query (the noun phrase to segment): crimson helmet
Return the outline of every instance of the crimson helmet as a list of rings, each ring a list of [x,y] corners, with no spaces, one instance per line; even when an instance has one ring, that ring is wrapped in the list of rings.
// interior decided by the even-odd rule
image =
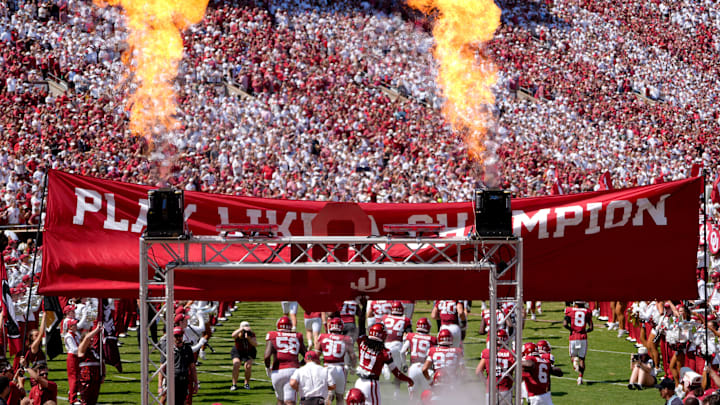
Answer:
[[[346,400],[347,405],[364,405],[365,403],[365,397],[363,393],[360,389],[354,388],[352,388],[348,393],[348,394],[345,400]]]
[[[451,346],[453,343],[453,336],[449,329],[443,329],[439,331],[437,339],[438,340],[438,344],[442,346]]]
[[[537,353],[537,345],[532,342],[528,342],[523,345],[523,347],[522,352],[523,356],[531,355]]]
[[[328,330],[332,333],[342,333],[344,325],[344,324],[341,318],[340,318],[334,317],[336,318],[331,318],[328,323]]]
[[[551,353],[551,346],[550,346],[548,341],[546,340],[539,340],[537,344],[537,348],[540,353]]]
[[[368,334],[368,338],[374,340],[384,342],[386,335],[386,330],[384,324],[380,323],[376,323],[369,328]]]
[[[286,332],[290,332],[292,329],[292,323],[289,317],[285,316],[281,316],[278,320],[276,324],[276,329],[279,331]]]
[[[498,343],[499,342],[506,342],[509,338],[508,332],[503,329],[498,329],[497,334]]]
[[[425,333],[429,333],[431,328],[431,325],[427,317],[422,317],[421,319],[420,317],[416,323],[416,328],[417,332]]]
[[[391,315],[395,315],[399,316],[404,314],[404,308],[401,302],[397,301],[394,301],[391,306]]]

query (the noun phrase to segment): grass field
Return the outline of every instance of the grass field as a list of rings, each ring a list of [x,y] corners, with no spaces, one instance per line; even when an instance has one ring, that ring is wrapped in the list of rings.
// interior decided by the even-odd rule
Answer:
[[[279,303],[256,303],[242,302],[225,325],[217,327],[211,343],[216,353],[207,352],[207,357],[199,367],[200,392],[194,399],[194,404],[274,404],[275,400],[269,380],[265,375],[262,359],[265,332],[273,328],[278,317],[282,315]],[[616,337],[617,332],[605,330],[603,322],[596,321],[596,330],[589,335],[589,351],[585,376],[586,384],[578,387],[567,352],[567,342],[568,332],[561,326],[563,303],[543,303],[543,312],[536,321],[527,320],[524,331],[525,341],[547,339],[553,347],[557,365],[565,372],[565,377],[552,377],[552,395],[554,404],[629,404],[662,403],[657,390],[629,391],[626,386],[629,375],[629,356],[636,350],[630,342]],[[100,403],[109,404],[130,404],[139,403],[140,393],[139,354],[136,332],[131,332],[120,349],[123,360],[123,374],[112,368],[108,368],[106,380],[101,390]],[[229,391],[231,380],[231,364],[229,353],[233,342],[230,336],[242,320],[248,320],[259,338],[258,361],[253,368],[252,390],[239,389],[233,392]],[[468,374],[474,377],[473,371],[478,362],[486,338],[476,333],[481,320],[476,312],[471,318],[465,343],[467,366],[472,368]],[[58,384],[59,396],[66,397],[67,385],[64,355],[50,362],[50,378]],[[429,316],[430,304],[418,302],[414,318]],[[386,383],[383,404],[403,403],[392,401],[391,385]],[[476,380],[470,380],[467,384],[481,384]],[[479,312],[479,303],[475,303],[474,311]],[[304,332],[301,319],[298,331]],[[59,398],[59,404],[68,402]]]

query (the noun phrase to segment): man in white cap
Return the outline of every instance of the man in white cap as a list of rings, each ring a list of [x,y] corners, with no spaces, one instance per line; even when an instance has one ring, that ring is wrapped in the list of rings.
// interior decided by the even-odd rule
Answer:
[[[232,383],[230,390],[233,391],[237,389],[237,381],[241,364],[244,366],[244,389],[250,389],[249,380],[250,382],[253,361],[255,360],[257,353],[257,341],[256,336],[252,330],[248,321],[243,321],[238,329],[231,333],[235,343],[231,351],[231,355],[233,364]]]

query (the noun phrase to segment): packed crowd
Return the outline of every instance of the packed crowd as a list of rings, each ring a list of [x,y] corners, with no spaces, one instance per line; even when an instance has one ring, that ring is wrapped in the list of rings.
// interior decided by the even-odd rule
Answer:
[[[172,147],[170,183],[186,189],[269,197],[346,201],[411,202],[468,200],[482,173],[481,165],[468,160],[461,136],[452,132],[438,110],[444,101],[434,83],[436,67],[431,55],[430,21],[396,2],[290,2],[220,1],[211,3],[202,22],[184,32],[185,52],[176,85],[181,127],[168,137]],[[600,175],[609,170],[617,188],[687,177],[692,163],[703,162],[711,171],[718,152],[716,138],[718,117],[713,108],[717,91],[712,60],[715,5],[685,7],[662,1],[643,14],[644,2],[610,5],[592,1],[518,2],[502,2],[502,24],[495,37],[483,50],[499,67],[495,109],[497,121],[491,124],[491,136],[498,147],[502,184],[521,196],[548,195],[556,181],[568,192],[595,190]],[[129,134],[125,101],[136,85],[128,83],[122,59],[127,34],[119,8],[99,8],[86,1],[57,1],[46,3],[15,1],[0,4],[0,98],[2,142],[0,174],[5,185],[3,219],[9,225],[37,222],[43,174],[50,168],[132,182],[157,183],[163,161],[156,155],[150,158],[147,140]],[[55,78],[68,84],[68,91],[57,96],[42,81]],[[232,82],[249,97],[227,96],[222,82]],[[394,101],[377,86],[393,88],[404,96]],[[525,90],[539,101],[518,99],[517,90]],[[643,27],[667,27],[664,36]],[[686,38],[705,37],[701,47]]]
[[[89,1],[0,1],[0,224],[37,224],[40,219],[42,182],[48,168],[130,182],[156,184],[164,158],[171,163],[169,182],[183,189],[278,198],[369,202],[441,202],[470,200],[483,168],[469,160],[460,136],[449,128],[439,111],[444,101],[434,82],[437,68],[430,53],[432,21],[393,1],[211,1],[204,21],[184,32],[185,53],[176,84],[180,128],[168,137],[174,156],[151,157],[147,140],[129,134],[126,100],[135,85],[128,82],[122,61],[127,33],[119,8],[98,8]],[[719,91],[717,62],[719,14],[714,2],[556,0],[552,1],[507,1],[501,1],[502,23],[492,41],[481,49],[499,68],[491,136],[496,144],[502,185],[520,196],[549,195],[557,182],[569,193],[597,189],[599,176],[609,171],[616,188],[686,178],[693,163],[703,163],[715,180],[720,118],[715,107]],[[20,303],[35,295],[32,262],[33,242],[16,241],[4,253],[11,296]],[[195,313],[208,313],[209,302],[187,306],[194,331],[190,347],[199,355],[204,332]],[[18,306],[18,321],[28,323],[30,331],[40,323],[37,297],[28,307]],[[135,319],[125,309],[135,303],[118,302],[116,325],[134,326]],[[681,380],[677,357],[667,353],[666,374]],[[86,310],[75,308],[71,317],[89,334]],[[49,90],[47,78],[68,86],[62,95]],[[225,94],[225,81],[247,94],[242,98]],[[659,367],[661,359],[648,347],[648,355]],[[628,324],[633,339],[640,340],[641,332]],[[401,97],[390,97],[381,87],[393,88]],[[223,317],[226,308],[214,308]]]

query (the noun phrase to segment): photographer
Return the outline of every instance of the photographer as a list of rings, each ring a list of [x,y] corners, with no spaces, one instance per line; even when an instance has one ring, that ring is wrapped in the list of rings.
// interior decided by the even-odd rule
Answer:
[[[637,354],[631,355],[631,374],[628,386],[629,390],[641,390],[645,387],[653,387],[656,383],[656,376],[655,365],[652,359],[648,354],[648,351],[646,347],[640,347]]]
[[[235,344],[231,351],[231,356],[233,364],[232,383],[230,390],[233,391],[237,389],[237,381],[241,364],[244,366],[245,375],[244,384],[244,389],[250,389],[249,383],[251,376],[251,368],[254,360],[257,354],[257,343],[256,336],[251,329],[249,322],[243,321],[238,329],[233,332],[232,336],[235,341]]]
[[[36,382],[36,383],[29,392],[28,396],[21,401],[21,405],[41,405],[48,401],[57,401],[57,383],[48,380],[48,369],[46,365],[41,364],[31,368],[25,368],[25,373]]]

